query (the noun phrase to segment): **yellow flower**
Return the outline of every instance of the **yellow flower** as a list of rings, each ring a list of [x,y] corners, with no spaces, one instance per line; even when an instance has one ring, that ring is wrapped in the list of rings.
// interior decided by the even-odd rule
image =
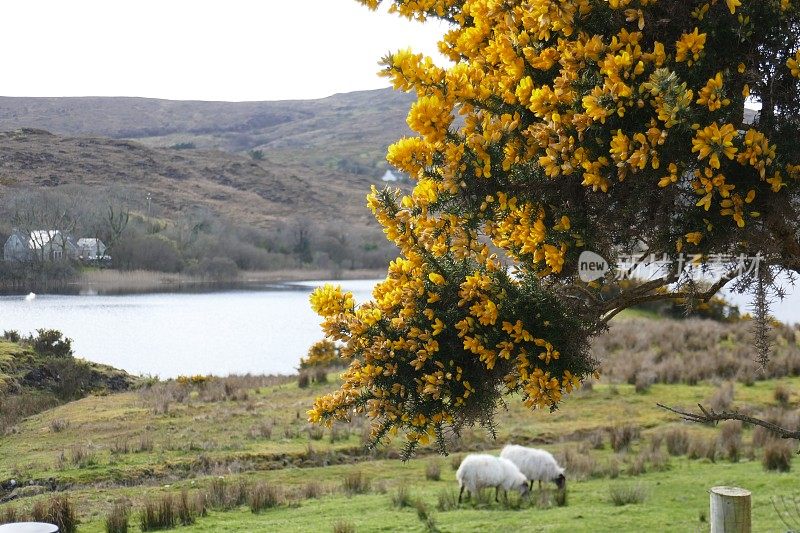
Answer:
[[[723,98],[724,93],[723,86],[724,85],[722,72],[718,72],[714,78],[709,79],[707,84],[700,91],[697,103],[701,105],[706,105],[710,111],[715,111],[730,104],[730,100],[726,98]]]
[[[687,241],[695,245],[699,245],[703,238],[703,236],[701,232],[690,232],[692,233],[687,233],[685,236]]]
[[[437,285],[444,285],[445,283],[445,278],[440,274],[438,273],[432,272],[428,274],[428,279],[433,283]]]
[[[736,8],[742,5],[741,0],[726,0],[726,3],[731,13],[731,14],[735,14],[736,10]]]
[[[789,59],[786,63],[790,70],[793,77],[800,78],[800,49],[795,53],[794,57]]]
[[[710,125],[700,130],[692,141],[693,147],[691,152],[699,152],[698,159],[701,160],[709,156],[709,165],[715,169],[720,169],[720,155],[727,157],[729,159],[734,159],[737,149],[733,144],[733,139],[736,135],[736,129],[730,124],[725,124],[721,129],[715,122]]]
[[[707,37],[706,33],[699,33],[699,29],[695,27],[693,33],[683,34],[676,44],[676,55],[675,60],[679,62],[688,61],[690,65],[699,59],[701,53],[704,49]]]

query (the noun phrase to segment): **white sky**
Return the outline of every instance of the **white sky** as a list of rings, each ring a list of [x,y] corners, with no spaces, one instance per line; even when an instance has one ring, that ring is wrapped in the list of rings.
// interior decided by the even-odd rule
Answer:
[[[423,25],[384,12],[374,13],[354,0],[3,0],[0,4],[0,46],[4,71],[0,80],[0,96],[125,96],[236,101],[320,98],[336,93],[385,87],[389,83],[376,75],[380,58],[388,52],[411,46],[416,51],[436,55],[436,39],[446,30],[444,25],[434,22]]]

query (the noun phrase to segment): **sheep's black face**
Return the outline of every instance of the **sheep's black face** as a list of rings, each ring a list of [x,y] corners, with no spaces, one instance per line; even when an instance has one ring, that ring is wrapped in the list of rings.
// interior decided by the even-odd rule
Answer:
[[[563,473],[553,480],[559,490],[563,490],[565,488],[566,484],[566,479]]]
[[[527,481],[526,481],[519,486],[519,491],[521,496],[526,496],[529,492],[529,487]]]

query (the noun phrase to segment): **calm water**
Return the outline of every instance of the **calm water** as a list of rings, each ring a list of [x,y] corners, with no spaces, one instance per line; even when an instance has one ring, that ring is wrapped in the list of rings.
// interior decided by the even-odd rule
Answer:
[[[313,288],[326,282],[303,282],[272,290],[247,290],[194,294],[161,294],[114,296],[85,296],[39,295],[30,302],[19,296],[0,296],[0,330],[15,329],[26,334],[40,328],[57,328],[73,340],[73,348],[80,357],[107,364],[136,373],[172,377],[179,375],[204,374],[226,375],[232,373],[293,373],[310,345],[321,338],[320,319],[309,307],[308,297]],[[376,280],[334,282],[353,292],[358,304],[369,299]]]

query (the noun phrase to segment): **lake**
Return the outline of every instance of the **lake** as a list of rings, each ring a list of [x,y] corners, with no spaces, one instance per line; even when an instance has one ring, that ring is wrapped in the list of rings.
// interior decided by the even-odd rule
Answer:
[[[335,283],[354,293],[357,303],[366,301],[378,279],[334,282],[313,281],[267,286],[256,289],[201,293],[170,293],[114,296],[102,295],[40,295],[28,302],[23,296],[0,296],[0,331],[14,329],[26,334],[40,328],[58,329],[73,340],[73,348],[77,356],[139,374],[150,374],[166,378],[181,375],[206,374],[225,375],[236,373],[292,374],[311,344],[322,338],[320,319],[309,307],[308,296],[314,288],[325,283]]]

